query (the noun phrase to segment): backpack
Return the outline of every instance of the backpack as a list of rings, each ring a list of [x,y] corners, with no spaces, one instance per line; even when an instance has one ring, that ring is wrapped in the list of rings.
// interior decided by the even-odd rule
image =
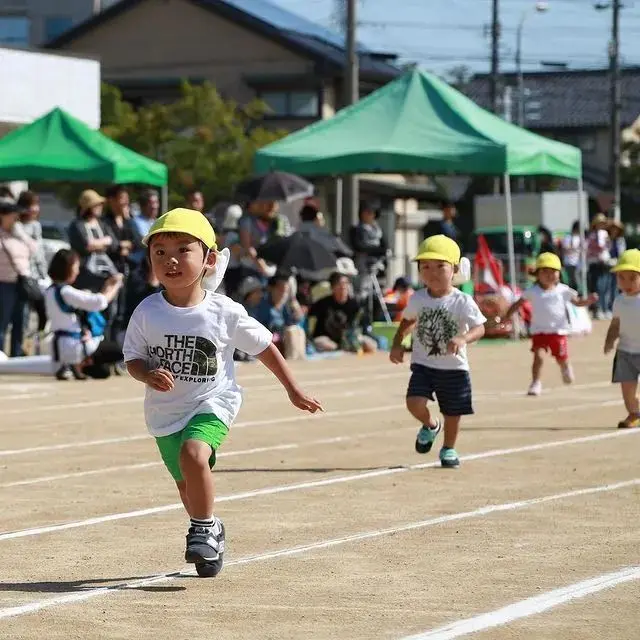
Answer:
[[[106,327],[106,320],[104,316],[101,312],[95,311],[88,312],[83,310],[73,308],[65,302],[61,294],[62,285],[52,285],[54,289],[55,300],[60,308],[64,313],[76,313],[82,327],[88,329],[93,337],[99,337],[104,335],[104,331]]]

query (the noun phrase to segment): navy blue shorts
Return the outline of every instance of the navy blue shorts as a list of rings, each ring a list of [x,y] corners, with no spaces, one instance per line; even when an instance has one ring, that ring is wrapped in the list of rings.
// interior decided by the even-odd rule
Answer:
[[[465,370],[447,370],[437,369],[418,364],[411,364],[411,370],[412,374],[408,386],[407,397],[420,397],[433,401],[437,398],[438,403],[441,413],[446,416],[459,416],[473,414],[471,381],[469,372]]]

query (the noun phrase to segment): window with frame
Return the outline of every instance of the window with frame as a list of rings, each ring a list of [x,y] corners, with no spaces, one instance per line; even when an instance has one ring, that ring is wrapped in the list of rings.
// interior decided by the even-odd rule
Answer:
[[[67,31],[73,26],[73,17],[66,15],[53,15],[45,18],[44,31],[44,37],[46,42],[53,40]]]
[[[319,117],[320,103],[318,91],[266,91],[259,94],[259,98],[267,104],[270,110],[267,117],[284,118],[314,118]]]
[[[10,46],[23,47],[29,46],[30,42],[30,19],[26,16],[12,15],[14,16],[0,16],[0,44],[5,44]]]

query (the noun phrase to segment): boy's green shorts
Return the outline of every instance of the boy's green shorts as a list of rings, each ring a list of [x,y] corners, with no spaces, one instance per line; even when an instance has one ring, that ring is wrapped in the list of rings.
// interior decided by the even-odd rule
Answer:
[[[162,458],[168,470],[176,482],[183,480],[179,462],[181,448],[184,442],[191,439],[201,441],[210,445],[213,451],[209,461],[210,468],[214,467],[216,460],[216,450],[225,439],[228,433],[228,427],[214,414],[196,414],[182,430],[170,435],[156,438],[156,442]]]

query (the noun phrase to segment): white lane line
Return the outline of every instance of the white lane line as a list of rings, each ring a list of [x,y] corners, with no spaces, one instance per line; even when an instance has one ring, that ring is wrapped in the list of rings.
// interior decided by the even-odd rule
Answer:
[[[117,405],[132,403],[138,403],[142,405],[144,399],[142,394],[134,397],[120,398],[114,398],[102,400],[90,401],[82,401],[60,404],[37,405],[29,408],[22,407],[3,410],[3,415],[7,415],[18,414],[27,412],[32,415],[35,412],[43,412],[73,409],[84,409],[90,407]],[[338,378],[321,379],[313,382],[310,387],[320,387],[358,382],[365,382],[375,380],[386,380],[390,378],[395,378],[406,377],[406,372],[394,372],[387,374],[370,375],[362,376],[353,376]],[[247,388],[252,392],[269,391],[283,390],[281,384],[271,384]]]
[[[234,450],[217,453],[216,458],[232,457],[262,453],[297,449],[306,446],[326,445],[361,439],[388,433],[388,431],[377,431],[351,436],[340,436],[296,443],[285,443],[277,445],[238,450]],[[5,488],[45,483],[59,480],[104,474],[108,473],[142,469],[164,465],[163,461],[152,461],[154,462],[139,463],[128,465],[116,466],[42,477],[16,481],[0,484],[0,488]]]
[[[278,418],[240,422],[233,425],[233,430],[251,427],[302,421],[332,418],[343,416],[365,414],[393,410],[402,410],[404,406],[399,403],[361,409],[334,411],[327,411],[321,414],[309,415],[300,415]],[[0,450],[0,457],[62,450],[115,444],[143,440],[151,437],[147,434],[129,436],[80,442],[63,443],[56,445],[45,445],[20,449]],[[621,403],[617,399],[608,401],[584,402],[579,404],[552,408],[548,408],[531,411],[523,411],[512,414],[501,414],[499,418],[517,417],[525,413],[529,415],[542,415],[549,413],[564,412],[577,410],[590,406],[613,406]],[[473,416],[468,422],[473,425],[479,420]],[[575,384],[574,389],[582,388]],[[491,416],[491,420],[496,420],[495,416]],[[612,385],[606,384],[607,388]]]
[[[640,566],[631,566],[547,592],[480,615],[463,620],[423,633],[407,636],[402,640],[450,640],[488,629],[504,625],[517,620],[541,613],[576,599],[579,599],[626,582],[640,580]]]
[[[148,462],[128,465],[109,467],[34,478],[0,484],[0,488],[5,488],[43,483],[73,478],[77,478],[114,472],[143,469],[162,465],[162,462]],[[308,445],[327,444],[364,439],[370,437],[375,437],[383,433],[388,435],[388,430],[362,433],[354,436],[343,436],[319,440],[234,451],[226,451],[217,454],[218,458],[299,448]],[[501,419],[519,418],[526,415],[528,417],[553,413],[581,410],[604,406],[621,404],[619,400],[587,402],[576,405],[569,405],[559,408],[548,408],[529,411],[521,411],[513,413],[502,414]],[[469,422],[473,425],[496,420],[492,415],[478,418],[472,418]],[[256,421],[249,423],[240,423],[233,428],[264,425],[264,421]],[[398,428],[398,431],[415,430],[414,426]],[[25,450],[14,450],[14,452],[32,452],[33,448]],[[142,436],[133,436],[134,439],[147,439],[147,435]],[[299,419],[299,417],[283,419],[285,421]],[[370,408],[365,411],[373,410],[377,411],[380,408]],[[105,441],[93,441],[103,445]],[[265,424],[272,424],[269,419]],[[344,415],[347,413],[342,411],[340,415]],[[81,446],[81,442],[73,446]],[[59,447],[64,445],[54,445]]]
[[[236,501],[262,496],[273,495],[375,478],[440,466],[439,461],[406,466],[382,468],[344,476],[334,476],[326,479],[279,485],[246,491],[217,497],[216,503]],[[182,502],[137,510],[99,516],[83,520],[0,533],[0,542],[7,540],[28,537],[100,524],[108,522],[140,517],[182,509]],[[541,450],[570,445],[601,441],[606,439],[631,436],[640,432],[636,429],[627,431],[623,430],[608,433],[502,449],[496,449],[460,456],[461,461],[470,461]]]
[[[640,477],[631,480],[570,491],[519,501],[486,506],[474,510],[440,516],[420,521],[383,529],[372,530],[298,546],[248,556],[225,562],[226,570],[234,566],[242,566],[257,562],[301,555],[308,552],[327,549],[345,544],[362,541],[425,528],[441,524],[503,512],[518,510],[541,504],[577,497],[604,493],[639,485]],[[44,609],[91,599],[98,596],[129,589],[134,589],[174,580],[180,577],[195,574],[191,569],[185,571],[163,574],[122,584],[96,588],[10,607],[0,609],[0,619],[25,615]]]

